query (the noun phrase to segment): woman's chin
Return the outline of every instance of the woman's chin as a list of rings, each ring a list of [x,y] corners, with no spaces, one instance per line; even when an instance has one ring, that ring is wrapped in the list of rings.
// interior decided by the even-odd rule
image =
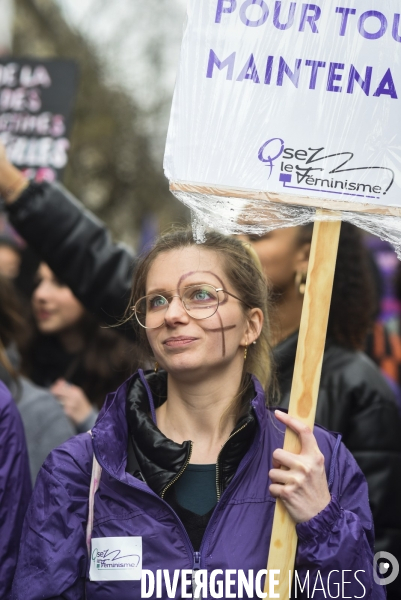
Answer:
[[[203,363],[193,357],[191,357],[180,355],[175,355],[177,356],[171,357],[166,361],[162,361],[163,367],[168,373],[185,377],[189,373],[194,373],[203,368],[207,370],[207,366]]]
[[[37,327],[40,333],[44,335],[52,335],[56,333],[57,333],[58,329],[50,322],[43,321],[37,323]]]

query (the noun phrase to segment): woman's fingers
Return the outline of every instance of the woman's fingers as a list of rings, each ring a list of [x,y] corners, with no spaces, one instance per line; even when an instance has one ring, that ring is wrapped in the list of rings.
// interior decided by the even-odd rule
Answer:
[[[285,488],[285,486],[278,484],[271,484],[269,488],[271,495],[275,498],[281,498],[285,503],[288,488]]]
[[[286,451],[282,449],[276,449],[273,454],[273,465],[276,469],[282,466],[288,469],[297,469],[302,468],[302,462],[301,455],[299,455]]]
[[[272,462],[273,468],[278,469],[282,468],[281,467],[281,464],[279,460],[275,458],[275,451],[273,454]]]
[[[56,380],[50,388],[50,390],[53,394],[58,395],[62,395],[68,392],[69,387],[70,389],[70,384],[64,379],[59,378],[61,379]]]
[[[294,482],[294,478],[291,472],[285,469],[270,469],[269,476],[273,484],[277,484],[286,485],[290,484]]]
[[[76,424],[84,422],[87,417],[89,416],[93,409],[89,400],[82,389],[75,385],[70,384],[64,380],[59,380],[52,386],[51,390],[58,399],[68,417],[72,419]]]
[[[301,453],[310,451],[318,449],[317,443],[312,431],[309,427],[297,419],[280,410],[276,410],[275,413],[276,418],[283,423],[293,431],[298,434],[301,442]]]
[[[324,457],[319,448],[314,435],[311,429],[298,420],[281,411],[275,411],[277,419],[287,426],[298,435],[301,442],[301,454],[295,454],[282,449],[276,449],[273,454],[273,467],[268,474],[272,482],[269,488],[272,496],[283,500],[287,509],[296,522],[300,522],[308,520],[320,512],[330,502],[330,493],[328,489],[324,461]]]

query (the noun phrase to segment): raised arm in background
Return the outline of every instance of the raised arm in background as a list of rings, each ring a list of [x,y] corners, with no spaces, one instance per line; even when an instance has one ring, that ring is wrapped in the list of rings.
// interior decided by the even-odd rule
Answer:
[[[114,244],[105,225],[92,214],[61,185],[52,183],[30,183],[19,170],[8,161],[3,146],[0,150],[0,193],[8,208],[11,223],[19,233],[50,267],[57,277],[67,284],[87,309],[93,312],[105,323],[114,324],[120,320],[127,306],[131,284],[132,269],[135,262],[133,250],[122,244]],[[130,336],[134,335],[130,327],[125,332]]]

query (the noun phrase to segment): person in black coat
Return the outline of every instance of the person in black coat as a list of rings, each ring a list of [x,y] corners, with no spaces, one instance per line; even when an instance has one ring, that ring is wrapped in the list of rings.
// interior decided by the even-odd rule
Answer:
[[[374,519],[376,538],[376,551],[389,551],[401,562],[401,425],[393,392],[378,368],[362,351],[368,330],[372,326],[376,297],[367,254],[359,229],[348,223],[342,223],[339,248],[317,406],[316,423],[342,434],[342,440],[355,457],[368,482],[370,504]],[[284,408],[288,407],[290,397],[312,233],[312,225],[275,230],[263,236],[248,236],[258,255],[271,288],[275,304],[275,320],[276,324],[274,353],[278,388],[278,403]],[[400,578],[388,587],[388,598],[401,598],[401,583]]]

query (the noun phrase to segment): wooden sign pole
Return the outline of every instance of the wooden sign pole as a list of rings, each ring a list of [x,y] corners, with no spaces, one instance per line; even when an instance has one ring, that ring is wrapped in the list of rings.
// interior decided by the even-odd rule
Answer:
[[[341,224],[341,221],[327,221],[315,220],[305,292],[293,378],[289,408],[289,414],[313,428],[315,417],[330,305]],[[276,503],[267,568],[268,570],[277,569],[281,572],[278,578],[280,582],[275,588],[275,592],[281,600],[289,599],[297,544],[297,536],[294,522],[285,508],[282,501],[278,499]],[[284,441],[284,449],[294,453],[300,453],[300,444],[298,436],[291,430],[287,428]],[[324,216],[324,210],[316,210],[317,218]],[[264,592],[269,593],[267,576]]]

